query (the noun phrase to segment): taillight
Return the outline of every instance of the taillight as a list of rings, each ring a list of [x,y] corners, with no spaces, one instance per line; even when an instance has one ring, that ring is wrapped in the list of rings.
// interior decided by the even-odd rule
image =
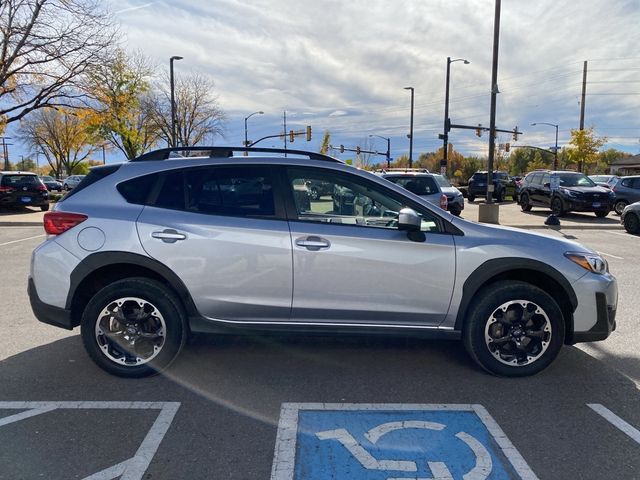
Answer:
[[[9,193],[15,191],[15,188],[11,187],[8,187],[0,186],[0,193]]]
[[[447,210],[448,204],[448,200],[446,195],[444,194],[442,194],[440,198],[440,206],[443,210]]]
[[[46,186],[43,184],[41,184],[37,186],[36,189],[40,191],[48,191]]]
[[[62,212],[57,212],[48,212],[44,214],[44,228],[47,234],[57,235],[61,234],[86,220],[89,216],[81,214]]]

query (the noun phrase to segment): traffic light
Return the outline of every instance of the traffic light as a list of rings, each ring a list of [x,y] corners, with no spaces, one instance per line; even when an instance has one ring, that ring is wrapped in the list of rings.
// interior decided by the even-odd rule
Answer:
[[[360,155],[361,151],[361,149],[358,145],[356,148],[356,151],[357,155]]]
[[[292,143],[294,142],[295,134],[293,130],[290,130],[289,135],[289,139],[290,143]]]
[[[344,145],[341,144],[339,147],[340,153],[344,153],[345,150]]]
[[[481,137],[482,135],[482,125],[480,124],[478,124],[478,128],[476,128],[476,136]]]
[[[513,132],[513,139],[514,141],[518,141],[518,128],[519,127],[515,126]]]
[[[510,150],[510,143],[507,142],[505,145],[505,152],[509,152]]]
[[[306,141],[311,141],[312,135],[312,130],[311,126],[307,126],[306,129]]]

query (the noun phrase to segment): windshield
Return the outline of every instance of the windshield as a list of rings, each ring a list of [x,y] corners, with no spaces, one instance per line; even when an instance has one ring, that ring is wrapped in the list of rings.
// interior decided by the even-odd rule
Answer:
[[[56,181],[52,178],[54,177],[48,176],[43,176],[40,178],[44,181],[51,182]]]
[[[557,175],[560,179],[560,186],[567,187],[581,186],[586,187],[591,187],[596,186],[594,182],[585,175],[581,173],[563,173]]]
[[[434,177],[439,185],[442,187],[451,187],[451,185],[447,178],[442,175],[434,175]]]
[[[388,180],[399,185],[417,195],[431,195],[439,192],[436,182],[432,176],[403,176],[401,177],[384,177]]]

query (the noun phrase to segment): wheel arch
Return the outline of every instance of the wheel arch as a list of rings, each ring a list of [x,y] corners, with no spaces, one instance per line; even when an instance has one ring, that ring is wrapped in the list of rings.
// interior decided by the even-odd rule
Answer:
[[[172,270],[154,259],[137,254],[124,252],[99,252],[88,256],[80,262],[72,272],[70,278],[70,287],[66,302],[66,308],[71,311],[72,326],[79,326],[84,308],[92,296],[105,286],[119,280],[132,277],[144,277],[158,281],[174,292],[180,300],[188,317],[197,315],[197,309],[186,286]]]
[[[549,294],[556,302],[562,311],[565,324],[565,343],[571,342],[573,330],[573,313],[576,309],[578,304],[577,297],[571,285],[561,273],[551,266],[537,260],[520,258],[502,258],[489,260],[482,264],[468,277],[463,286],[463,293],[455,324],[455,330],[462,331],[465,326],[466,317],[475,295],[483,288],[498,281],[507,280],[518,280],[534,285]]]

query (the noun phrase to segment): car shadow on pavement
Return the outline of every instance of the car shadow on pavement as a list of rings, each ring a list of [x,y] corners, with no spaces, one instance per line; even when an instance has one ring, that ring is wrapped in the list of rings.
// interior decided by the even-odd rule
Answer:
[[[560,222],[564,221],[573,222],[586,222],[594,224],[611,225],[620,225],[620,218],[612,212],[607,216],[603,218],[596,217],[594,213],[587,213],[569,212],[560,217],[559,218]],[[528,212],[522,212],[523,215],[529,215],[537,217],[545,218],[552,214],[550,210],[539,209],[541,210],[532,210]]]
[[[317,336],[201,337],[189,344],[165,374],[143,379],[122,379],[103,372],[89,360],[77,335],[14,355],[0,362],[0,401],[41,401],[82,400],[119,401],[181,401],[180,411],[148,472],[151,478],[204,478],[201,468],[206,465],[207,478],[232,478],[226,473],[244,471],[242,478],[268,478],[280,409],[282,402],[466,404],[481,404],[489,411],[540,478],[606,478],[621,465],[628,465],[640,472],[640,457],[630,458],[622,449],[606,448],[594,438],[603,433],[616,436],[615,429],[587,408],[586,403],[601,403],[633,425],[640,425],[640,397],[634,382],[576,347],[564,347],[553,364],[537,376],[525,378],[498,378],[483,372],[470,360],[460,342],[374,336]],[[17,422],[12,430],[0,430],[0,445],[11,439],[4,436],[34,435],[34,427],[21,431]],[[36,460],[45,471],[59,465],[48,456]],[[63,442],[59,450],[75,456],[73,446]],[[97,468],[105,459],[89,465]],[[14,461],[33,462],[28,458]],[[63,423],[57,430],[65,432]],[[0,417],[11,413],[0,411]],[[90,441],[79,437],[74,441]]]
[[[14,207],[8,207],[0,206],[0,216],[6,216],[21,215],[40,212],[42,210],[38,207],[30,207],[18,205]]]

